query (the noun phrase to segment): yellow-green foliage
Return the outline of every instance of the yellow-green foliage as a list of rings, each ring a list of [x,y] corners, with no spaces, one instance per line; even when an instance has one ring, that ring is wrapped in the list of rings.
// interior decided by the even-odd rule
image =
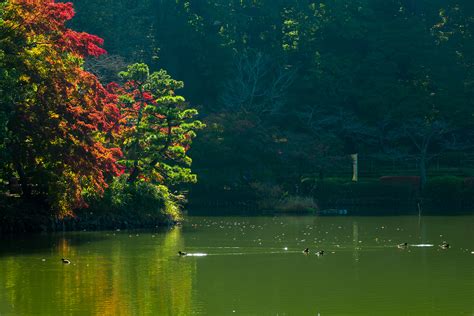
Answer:
[[[134,183],[128,183],[125,175],[115,179],[105,193],[102,199],[93,196],[89,196],[90,209],[97,217],[106,216],[133,223],[138,225],[154,221],[158,224],[171,223],[181,221],[182,217],[180,206],[180,197],[171,194],[166,186],[152,184],[145,181],[138,181]]]

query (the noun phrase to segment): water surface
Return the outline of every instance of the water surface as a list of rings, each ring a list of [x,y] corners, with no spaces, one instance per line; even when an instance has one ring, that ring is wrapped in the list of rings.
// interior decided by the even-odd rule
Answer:
[[[52,315],[56,314],[151,315],[474,315],[474,216],[453,217],[402,217],[190,217],[184,226],[161,232],[137,231],[79,232],[4,238],[0,242],[0,315]],[[437,246],[446,239],[452,246],[445,251]],[[405,242],[409,244],[408,249],[398,249],[396,245]],[[70,259],[71,265],[61,264],[61,256]],[[192,255],[183,257],[177,255],[178,249]],[[325,256],[315,256],[316,250],[325,250]],[[310,255],[303,255],[302,249],[310,248]]]

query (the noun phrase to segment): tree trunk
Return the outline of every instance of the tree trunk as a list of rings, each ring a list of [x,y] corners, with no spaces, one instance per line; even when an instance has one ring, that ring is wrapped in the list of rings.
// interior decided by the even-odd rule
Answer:
[[[426,155],[424,154],[422,154],[419,161],[420,182],[420,190],[422,193],[424,189],[427,181],[427,176],[426,159]]]
[[[136,129],[134,137],[133,151],[134,159],[134,166],[132,172],[129,176],[127,180],[128,183],[134,183],[138,177],[140,173],[140,170],[138,166],[139,162],[139,152],[138,154],[139,149],[140,127],[141,121],[143,117],[143,112],[142,112],[145,104],[143,100],[143,88],[141,87],[139,88],[140,92],[140,99],[141,104],[138,113],[137,121],[136,125]]]
[[[140,168],[139,170],[138,164],[135,164],[133,169],[127,180],[128,183],[134,183],[137,179],[140,173]]]
[[[31,189],[29,185],[28,184],[28,179],[21,164],[20,163],[16,163],[15,165],[20,178],[20,183],[22,191],[22,197],[26,199],[32,198],[31,197]]]

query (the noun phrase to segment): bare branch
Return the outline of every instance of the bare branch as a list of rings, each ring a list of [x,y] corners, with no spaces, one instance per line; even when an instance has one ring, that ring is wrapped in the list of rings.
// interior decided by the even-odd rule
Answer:
[[[126,68],[127,64],[124,58],[118,55],[103,55],[96,58],[89,58],[85,60],[84,68],[97,76],[102,83],[107,83],[119,80],[119,72]]]
[[[269,113],[274,113],[285,100],[286,94],[294,79],[295,73],[295,69],[286,68],[274,62],[260,52],[247,52],[247,53],[236,55],[234,64],[235,76],[226,83],[224,88],[224,92],[221,97],[221,101],[225,107],[235,111],[253,112],[260,116]]]

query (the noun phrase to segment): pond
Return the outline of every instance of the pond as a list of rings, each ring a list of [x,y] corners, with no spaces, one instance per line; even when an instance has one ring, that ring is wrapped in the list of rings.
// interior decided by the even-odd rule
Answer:
[[[183,226],[161,232],[139,231],[77,232],[3,238],[0,242],[0,315],[98,314],[103,315],[473,315],[474,308],[474,216],[432,217],[290,217],[189,217]],[[442,249],[438,245],[444,241],[450,242],[450,249]],[[395,245],[408,242],[407,249],[400,249]],[[62,264],[61,257],[69,259],[71,264]],[[324,256],[316,256],[317,250],[325,250]],[[188,256],[177,256],[178,251],[187,252]],[[302,254],[304,248],[309,248],[309,255]]]

